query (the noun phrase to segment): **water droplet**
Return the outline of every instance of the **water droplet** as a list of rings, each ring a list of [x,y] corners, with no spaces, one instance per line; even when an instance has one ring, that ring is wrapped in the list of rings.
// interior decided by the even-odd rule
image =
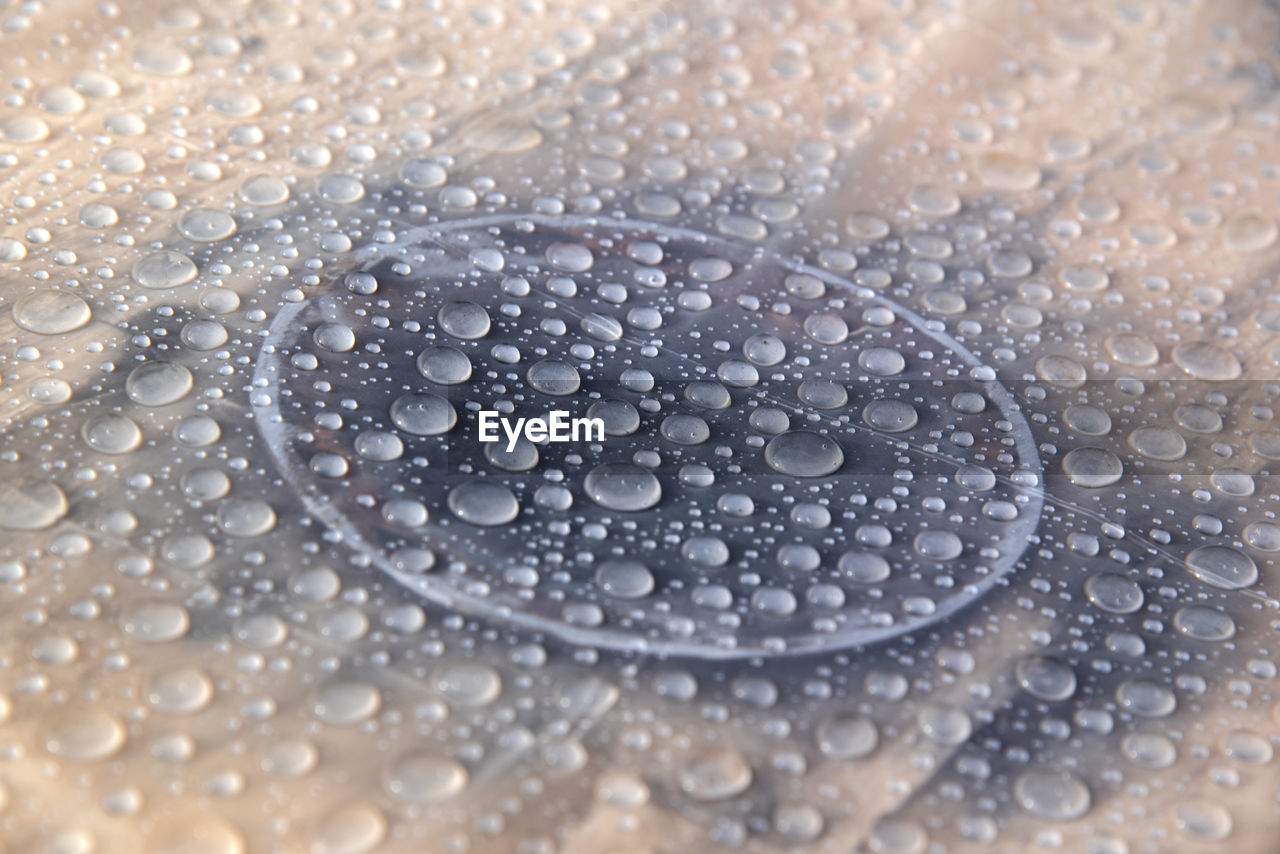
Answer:
[[[449,493],[447,501],[448,507],[455,517],[470,524],[485,527],[506,525],[516,519],[520,511],[520,505],[515,495],[506,486],[480,481],[469,481],[453,488]]]
[[[1088,787],[1077,777],[1068,771],[1035,770],[1022,773],[1013,784],[1014,797],[1021,808],[1031,815],[1051,821],[1069,821],[1083,816],[1090,808],[1092,799]]]
[[[1246,588],[1254,584],[1258,579],[1258,568],[1254,561],[1247,555],[1234,548],[1223,546],[1203,546],[1188,553],[1185,558],[1185,564],[1190,572],[1199,580],[1213,587],[1231,590]]]
[[[151,254],[140,260],[133,267],[131,273],[133,280],[144,288],[163,289],[172,288],[192,281],[199,274],[195,263],[187,256],[171,250],[163,250]]]
[[[116,717],[100,710],[82,710],[59,718],[45,729],[44,744],[47,751],[57,757],[76,761],[89,762],[104,759],[118,753],[126,743],[127,735],[125,727]]]
[[[1085,581],[1085,592],[1091,602],[1100,609],[1115,614],[1126,614],[1133,613],[1140,609],[1144,601],[1144,596],[1140,587],[1133,580],[1111,573],[1098,573]]]
[[[44,529],[52,526],[67,514],[69,506],[65,493],[53,482],[20,477],[16,479],[6,478],[0,482],[0,528],[27,531]]]
[[[1077,683],[1076,675],[1069,665],[1054,657],[1037,655],[1022,659],[1016,666],[1016,677],[1021,688],[1033,696],[1046,701],[1057,702],[1068,699],[1075,694]]]
[[[475,340],[487,336],[491,327],[491,321],[488,312],[480,305],[470,302],[461,301],[444,304],[438,312],[437,321],[442,330],[453,337],[465,340]]]
[[[1099,448],[1078,448],[1069,452],[1063,459],[1063,469],[1072,484],[1085,488],[1098,489],[1109,486],[1119,481],[1123,475],[1123,465],[1120,459],[1107,450]]]
[[[718,748],[699,753],[686,760],[678,775],[682,792],[699,801],[715,801],[726,800],[742,793],[751,785],[753,775],[751,767],[743,755],[732,748]]]
[[[656,506],[663,496],[660,482],[651,472],[634,465],[622,463],[605,463],[593,469],[584,479],[584,489],[587,496],[598,505],[607,509],[624,512],[638,512]]]
[[[765,447],[764,458],[769,467],[782,474],[800,477],[822,477],[835,473],[844,463],[844,453],[836,442],[828,437],[805,431],[794,431],[775,436]]]
[[[150,643],[161,643],[177,639],[186,634],[190,625],[189,614],[183,606],[173,603],[161,601],[140,603],[127,609],[121,616],[120,624],[124,632],[139,641]]]
[[[384,782],[388,791],[399,799],[413,803],[436,803],[453,797],[464,789],[468,780],[467,772],[461,764],[451,759],[423,753],[418,753],[400,758],[391,767]]]
[[[143,406],[156,407],[171,404],[184,398],[193,389],[193,376],[187,368],[179,364],[159,361],[151,361],[143,364],[131,371],[125,383],[125,390],[130,399]]]
[[[75,294],[64,291],[42,291],[22,298],[15,302],[12,309],[13,321],[22,328],[38,334],[49,335],[63,334],[84,327],[91,320],[91,309],[85,301]]]
[[[878,746],[879,736],[876,725],[866,718],[852,716],[840,716],[823,721],[815,729],[815,739],[820,750],[829,757],[839,760],[858,759],[869,755]]]

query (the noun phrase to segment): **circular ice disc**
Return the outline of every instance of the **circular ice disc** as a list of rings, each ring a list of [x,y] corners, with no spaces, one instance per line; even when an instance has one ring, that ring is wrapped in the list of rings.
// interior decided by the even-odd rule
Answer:
[[[935,623],[984,597],[1016,564],[1038,524],[1041,506],[1040,462],[1027,424],[991,371],[942,330],[892,300],[826,272],[709,234],[641,222],[529,215],[454,221],[406,232],[396,244],[367,246],[354,285],[288,307],[277,316],[256,365],[260,427],[276,461],[305,506],[371,564],[424,597],[463,612],[593,646],[715,658],[806,653],[878,642]],[[608,415],[604,438],[586,432],[567,442],[479,442],[481,411],[508,418],[585,417],[590,410]],[[342,328],[343,347],[326,346]]]

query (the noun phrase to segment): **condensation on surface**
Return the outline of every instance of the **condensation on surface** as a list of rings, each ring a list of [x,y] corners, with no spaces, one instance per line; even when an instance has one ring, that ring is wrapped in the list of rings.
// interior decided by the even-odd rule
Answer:
[[[0,292],[0,846],[46,852],[678,852],[1272,851],[1280,815],[1274,747],[1280,732],[1276,685],[1280,323],[1275,11],[1263,3],[1190,1],[1077,4],[990,2],[466,4],[332,1],[159,5],[17,3],[0,9],[5,71],[0,156],[5,175]],[[529,417],[554,407],[604,420],[606,439],[581,445],[474,443],[479,410]]]

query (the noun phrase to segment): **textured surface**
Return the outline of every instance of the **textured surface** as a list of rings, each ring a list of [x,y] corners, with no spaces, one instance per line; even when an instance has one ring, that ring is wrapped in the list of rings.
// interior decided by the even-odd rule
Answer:
[[[18,852],[685,852],[1274,851],[1278,807],[1277,592],[1280,330],[1275,12],[1249,2],[549,4],[206,3],[189,6],[21,3],[1,10],[6,89],[0,120],[5,220],[0,239],[0,845]],[[533,415],[555,406],[606,419],[603,443],[501,449],[472,442],[479,408]]]

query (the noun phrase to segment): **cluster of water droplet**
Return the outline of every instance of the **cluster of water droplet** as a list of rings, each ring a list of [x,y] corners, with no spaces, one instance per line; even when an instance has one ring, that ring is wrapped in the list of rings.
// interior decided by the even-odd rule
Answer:
[[[6,636],[0,655],[0,837],[18,850],[236,853],[283,846],[313,851],[854,850],[1136,850],[1271,844],[1275,731],[1276,412],[1274,138],[1268,11],[1233,3],[961,7],[920,3],[746,7],[468,6],[327,0],[311,8],[267,2],[221,8],[15,5],[2,22],[9,43],[0,157],[11,187],[4,230],[0,581]],[[586,446],[481,445],[474,440],[479,408],[532,416],[557,407],[604,419],[608,436]]]
[[[279,315],[260,371],[272,408],[262,423],[282,466],[317,511],[397,578],[433,598],[597,645],[723,656],[835,649],[898,634],[955,613],[1010,570],[1039,519],[1039,470],[1029,430],[990,371],[919,317],[826,272],[784,265],[742,246],[672,229],[595,221],[568,230],[566,220],[530,217],[483,229],[463,223],[411,234],[348,277],[346,289]],[[557,407],[605,421],[605,442],[558,445],[479,443],[478,413],[487,409],[529,418]]]

